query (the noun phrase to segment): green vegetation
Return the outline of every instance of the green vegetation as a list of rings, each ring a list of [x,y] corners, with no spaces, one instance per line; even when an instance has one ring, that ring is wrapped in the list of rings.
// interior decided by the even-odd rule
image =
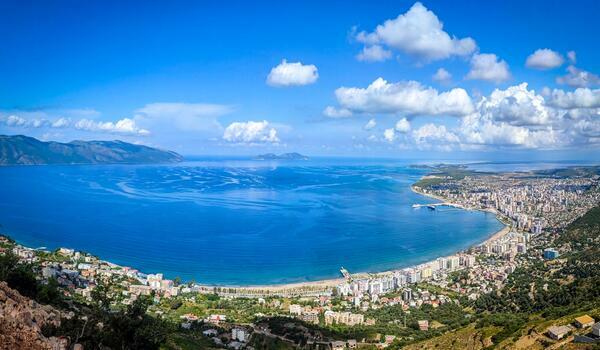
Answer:
[[[86,348],[136,349],[157,349],[167,340],[167,336],[174,331],[174,327],[163,321],[148,315],[146,311],[151,301],[147,298],[139,298],[123,311],[107,311],[99,303],[90,308],[83,306],[77,317],[62,320],[60,327],[44,330],[47,335],[55,335],[68,336],[75,343],[81,343]]]
[[[564,178],[571,177],[592,177],[596,175],[600,175],[600,166],[576,166],[559,169],[554,169],[540,170],[533,172],[539,176],[547,176]]]
[[[49,279],[47,283],[43,283],[36,279],[36,274],[33,265],[20,262],[17,256],[9,250],[0,256],[0,281],[5,281],[8,286],[16,290],[21,294],[37,301],[43,304],[51,304],[57,306],[63,305],[63,300],[60,292],[58,288],[58,284],[55,279]]]
[[[292,344],[279,339],[265,336],[261,335],[257,335],[252,338],[250,344],[252,346],[256,349],[262,349],[285,350],[290,350],[297,348]]]
[[[179,331],[168,335],[167,339],[164,344],[160,345],[160,350],[189,350],[206,349],[208,350],[213,349],[217,349],[214,344],[211,340],[197,333],[192,331],[188,332]]]
[[[424,168],[432,171],[414,184],[415,187],[422,188],[434,188],[441,185],[450,186],[452,185],[452,181],[456,181],[461,180],[468,176],[476,176],[485,175],[491,173],[469,170],[465,165],[456,165],[441,164],[434,166],[425,166]]]
[[[440,177],[435,176],[437,177],[428,176],[430,177],[426,177],[422,178],[413,185],[415,187],[422,188],[426,188],[434,186],[439,185],[446,182],[447,180],[446,178]]]
[[[253,322],[256,318],[255,314],[274,315],[274,308],[267,305],[259,303],[257,298],[236,298],[232,299],[222,298],[215,294],[185,294],[174,298],[164,299],[158,304],[151,307],[151,311],[164,313],[165,317],[173,322],[179,322],[181,316],[187,314],[193,314],[200,317],[205,317],[212,314],[222,314],[226,316],[229,321],[244,324]]]

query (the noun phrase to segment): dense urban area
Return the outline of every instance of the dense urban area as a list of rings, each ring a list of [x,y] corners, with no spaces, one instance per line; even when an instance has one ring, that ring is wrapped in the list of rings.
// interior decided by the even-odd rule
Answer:
[[[600,236],[600,167],[583,167],[516,173],[490,173],[469,171],[464,166],[442,166],[428,167],[428,174],[413,186],[413,190],[438,200],[430,205],[416,206],[414,210],[437,210],[450,206],[471,210],[486,210],[496,214],[506,227],[485,242],[458,253],[405,269],[374,274],[353,274],[342,267],[340,279],[299,285],[245,288],[214,287],[167,278],[160,274],[145,274],[133,268],[117,265],[88,254],[64,248],[53,251],[37,250],[19,245],[4,235],[0,240],[0,285],[0,310],[5,315],[0,321],[0,329],[18,328],[22,339],[11,339],[0,332],[0,348],[16,348],[29,338],[38,349],[203,349],[218,348],[241,349],[378,349],[382,348],[469,349],[497,348],[518,349],[600,349]]]

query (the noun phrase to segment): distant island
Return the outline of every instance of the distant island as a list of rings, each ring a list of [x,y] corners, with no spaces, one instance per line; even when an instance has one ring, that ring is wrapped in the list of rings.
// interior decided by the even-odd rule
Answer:
[[[293,153],[285,153],[277,155],[272,153],[270,153],[259,155],[254,158],[256,160],[308,160],[309,158],[310,157],[295,152]]]
[[[141,145],[137,145],[120,141],[73,141],[68,143],[52,142],[44,142],[34,138],[21,135],[10,136],[0,135],[0,165],[30,165],[53,164],[139,164],[162,163],[173,163],[182,161],[183,157],[175,152],[162,150]]]

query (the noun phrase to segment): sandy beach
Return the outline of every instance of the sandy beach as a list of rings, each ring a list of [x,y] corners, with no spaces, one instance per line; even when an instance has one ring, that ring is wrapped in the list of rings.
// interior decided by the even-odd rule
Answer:
[[[280,284],[264,285],[242,286],[221,286],[199,285],[207,290],[212,290],[215,288],[226,289],[230,289],[234,290],[236,295],[252,295],[275,294],[304,294],[302,292],[309,294],[321,291],[327,291],[343,282],[345,278],[338,278],[334,279],[328,279],[315,281]],[[500,222],[503,223],[504,227],[490,236],[484,241],[476,245],[492,242],[502,237],[510,232],[510,227],[506,225],[497,211],[490,209],[478,209],[466,208],[458,204],[449,202],[444,198],[434,195],[424,193],[411,186],[411,190],[416,193],[465,210],[479,210],[489,212],[495,214]],[[381,276],[398,271],[402,269],[397,269],[372,273],[353,273],[352,276],[357,279],[366,277],[370,275],[377,275]],[[427,264],[435,260],[431,260],[417,265]],[[418,265],[405,267],[410,268]]]

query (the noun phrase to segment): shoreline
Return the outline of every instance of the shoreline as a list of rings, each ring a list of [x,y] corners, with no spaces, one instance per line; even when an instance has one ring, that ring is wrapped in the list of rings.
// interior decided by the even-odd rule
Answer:
[[[240,296],[253,296],[285,294],[316,294],[329,292],[332,288],[347,280],[343,277],[337,277],[312,281],[294,282],[279,284],[249,285],[226,285],[194,283],[193,285],[206,292],[222,289],[222,294],[232,294]],[[465,210],[475,210],[487,212],[494,214],[503,227],[490,235],[483,241],[457,251],[452,254],[444,256],[439,256],[433,259],[427,260],[417,264],[411,264],[401,268],[375,272],[362,272],[352,273],[352,277],[357,279],[364,278],[371,276],[385,276],[406,269],[415,268],[419,266],[434,262],[436,259],[450,256],[464,252],[474,247],[497,240],[510,232],[510,226],[506,224],[500,214],[496,210],[466,208],[458,204],[449,202],[444,198],[434,195],[423,193],[411,185],[410,188],[413,192],[423,196],[438,200],[448,205]],[[123,268],[136,269],[130,266],[114,264],[108,260],[100,259],[101,261],[118,266]],[[27,246],[17,242],[20,246],[28,247]],[[41,248],[28,248],[38,250]]]
[[[410,187],[413,192],[423,196],[436,199],[454,207],[459,208],[463,210],[472,210],[484,212],[494,214],[496,218],[503,226],[503,228],[493,234],[483,241],[475,245],[480,245],[491,242],[503,237],[510,232],[510,226],[505,222],[507,219],[497,211],[493,209],[480,209],[468,208],[461,205],[455,204],[457,203],[448,202],[445,198],[431,194],[428,194],[418,190],[412,184]]]
[[[343,277],[313,281],[287,283],[283,284],[253,285],[240,286],[224,285],[208,285],[198,284],[204,288],[231,288],[240,291],[267,290],[274,293],[286,290],[334,287],[346,280]],[[482,241],[472,245],[467,248],[457,251],[453,254],[457,254],[474,247],[494,241],[503,237],[510,232],[510,226],[505,223],[502,216],[496,211],[491,209],[478,209],[466,208],[458,204],[449,202],[444,198],[434,195],[424,193],[418,190],[412,185],[410,187],[413,192],[423,196],[435,199],[463,210],[475,210],[490,213],[495,215],[497,220],[504,226],[501,229],[495,232]],[[390,274],[405,269],[415,268],[417,266],[431,263],[436,259],[445,256],[439,256],[432,260],[425,261],[418,264],[409,265],[403,268],[374,272],[362,272],[352,273],[353,278],[360,278],[372,275],[378,276]]]
[[[317,288],[334,287],[345,280],[343,277],[313,281],[288,283],[282,284],[254,285],[239,286],[225,285],[208,285],[198,284],[204,288],[230,288],[240,290],[238,291],[266,290],[274,292],[288,290],[308,288]],[[503,226],[501,229],[495,232],[479,243],[472,245],[467,248],[457,251],[454,255],[477,246],[491,242],[501,238],[510,232],[510,226],[503,221],[501,216],[497,211],[489,209],[478,209],[466,208],[458,204],[449,202],[444,198],[434,195],[424,193],[418,190],[412,184],[410,188],[413,192],[423,196],[438,200],[463,210],[474,210],[486,212],[494,214],[496,218]],[[352,273],[352,276],[356,278],[366,277],[370,275],[384,275],[426,264],[433,262],[435,259],[416,264],[410,265],[403,268],[388,270],[377,272],[364,272]]]

